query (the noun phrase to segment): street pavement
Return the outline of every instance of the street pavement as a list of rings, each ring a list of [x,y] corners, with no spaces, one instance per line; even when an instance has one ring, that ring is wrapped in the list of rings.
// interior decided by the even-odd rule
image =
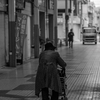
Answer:
[[[96,45],[91,43],[89,44],[82,45],[82,43],[80,42],[75,42],[73,48],[69,48],[65,46],[58,48],[58,51],[63,59],[65,60],[67,64],[66,69],[66,85],[67,83],[66,95],[68,98],[68,100],[100,100],[100,43],[99,43]],[[41,94],[39,98],[35,96],[34,85],[35,87],[35,78],[38,66],[38,59],[34,59],[34,58],[26,62],[22,65],[17,66],[16,68],[6,67],[5,66],[1,68],[0,69],[0,100],[42,100],[41,98]]]

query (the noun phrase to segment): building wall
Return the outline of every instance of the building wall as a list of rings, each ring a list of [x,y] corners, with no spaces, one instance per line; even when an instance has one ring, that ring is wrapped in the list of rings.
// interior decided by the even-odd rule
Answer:
[[[64,15],[65,17],[65,13],[63,13],[62,16],[58,16],[58,22],[57,20],[58,24],[58,38],[60,39],[64,39],[65,37],[65,21],[64,17],[65,19]]]
[[[4,65],[5,65],[5,63],[9,61],[9,40],[8,42],[9,38],[9,36],[8,32],[9,34],[8,30],[9,32],[8,27],[8,15],[4,15],[4,12],[2,12],[6,10],[5,9],[4,7],[5,6],[2,6],[1,7],[2,3],[1,5],[2,2],[3,4],[4,5],[4,2],[5,0],[0,0],[0,59],[0,67]],[[31,37],[30,39],[31,35],[31,3],[26,2],[25,9],[21,11],[21,13],[26,14],[28,16],[27,23],[26,31],[27,37],[25,38],[23,52],[24,56],[23,54],[24,60],[24,61],[28,59],[30,59],[31,55]]]
[[[49,38],[49,24],[50,23],[46,22],[45,31],[45,39],[48,38]]]
[[[93,26],[98,26],[97,14],[95,10],[94,12],[93,16],[94,14],[93,19]]]
[[[23,58],[24,62],[25,61],[29,59],[30,59],[31,55],[31,45],[30,41],[31,43],[30,39],[31,41],[30,36],[30,17],[28,15],[27,21],[26,34],[27,35],[25,39],[24,46],[23,55],[24,53]]]
[[[65,0],[58,0],[57,3],[57,8],[60,9],[65,9]]]
[[[88,27],[88,22],[89,24],[88,17],[88,5],[87,4],[83,4],[82,7],[82,16],[84,23],[83,22],[83,27]]]
[[[25,7],[24,11],[23,9],[22,12],[22,13],[27,15],[28,16],[27,20],[26,31],[26,35],[27,35],[24,42],[23,53],[23,60],[25,61],[29,59],[30,59],[31,55],[31,37],[30,39],[31,35],[31,25],[30,27],[31,23],[31,3],[26,2]]]
[[[8,28],[8,15],[5,15],[4,20],[5,18],[5,26],[4,24],[5,29],[4,27],[5,31],[4,33],[5,35],[5,39],[4,37],[5,41],[4,39],[5,47],[5,62],[8,63],[9,61],[9,41],[8,37],[9,39]]]
[[[94,15],[95,16],[94,12],[95,14],[95,4],[93,2],[89,2],[88,5],[88,13],[89,17],[88,15],[89,21],[89,26],[93,26],[94,22],[93,22],[95,19]]]
[[[80,25],[79,24],[75,25],[76,24],[73,25],[74,35],[75,33],[74,37],[74,41],[80,41]]]
[[[73,27],[74,37],[74,41],[80,41],[81,40],[80,35],[81,32],[80,27],[81,27],[80,24],[80,18],[78,16],[74,16],[73,19]],[[69,32],[71,28],[71,17],[69,20]]]
[[[75,40],[75,41],[79,41],[80,39],[80,22],[81,24],[80,19],[78,16],[78,1],[80,0],[74,0],[74,10],[73,15],[74,13],[73,18],[73,29],[75,32],[75,38],[74,36]],[[58,37],[59,35],[58,39],[59,37],[62,38],[60,37],[65,38],[65,28],[63,27],[65,27],[64,23],[65,25],[65,20],[61,23],[63,24],[59,24],[59,21],[58,22]],[[58,9],[65,9],[65,0],[58,0]],[[69,23],[68,21],[69,27],[68,26],[69,30],[68,28],[69,31],[71,27],[71,21],[72,23],[71,18],[71,16],[69,16]],[[62,13],[65,13],[63,11],[61,14],[61,12],[58,12],[58,21],[59,19],[60,14],[61,15],[62,14],[62,16],[64,15]],[[68,0],[68,5],[67,3],[69,9],[70,7],[70,0]],[[62,18],[62,19],[63,19],[64,18]]]

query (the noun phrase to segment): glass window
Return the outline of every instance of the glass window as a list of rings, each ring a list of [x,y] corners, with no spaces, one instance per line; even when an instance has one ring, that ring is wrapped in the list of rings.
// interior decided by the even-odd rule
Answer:
[[[84,29],[83,32],[86,33],[96,33],[96,30],[94,29]]]

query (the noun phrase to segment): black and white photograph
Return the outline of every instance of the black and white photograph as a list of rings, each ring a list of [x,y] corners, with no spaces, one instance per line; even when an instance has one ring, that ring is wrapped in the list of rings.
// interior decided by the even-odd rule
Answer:
[[[0,100],[100,100],[100,0],[0,0]]]

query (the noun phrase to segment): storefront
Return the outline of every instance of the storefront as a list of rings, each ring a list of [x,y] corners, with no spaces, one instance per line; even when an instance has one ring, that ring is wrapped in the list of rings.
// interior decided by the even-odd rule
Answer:
[[[7,0],[0,0],[0,63],[1,61],[0,66],[7,64],[11,67],[16,67],[18,62],[18,59],[22,61],[20,62],[23,63],[23,61],[27,61],[29,59],[33,58],[37,58],[39,54],[42,51],[36,51],[40,49],[39,44],[39,36],[41,36],[45,41],[47,37],[48,38],[53,41],[55,40],[54,29],[54,0],[48,0],[48,3],[47,0],[38,0],[38,3],[35,4],[34,1],[37,2],[37,0],[17,0],[7,2],[9,3],[4,2]],[[4,9],[8,7],[8,11],[7,9]],[[16,3],[14,2],[16,1]],[[39,20],[36,20],[37,19]]]
[[[32,11],[31,13],[32,7],[31,8],[32,4],[30,1],[18,0],[16,0],[15,16],[15,23],[14,21],[15,25],[15,33],[14,31],[15,35],[15,41],[14,41],[16,46],[15,47],[15,58],[14,58],[16,61],[14,65],[15,67],[18,63],[22,64],[23,62],[24,61],[25,61],[31,58],[31,17]],[[9,58],[8,61],[9,63],[9,59],[11,63],[11,59],[8,57]],[[13,37],[10,37],[11,40]],[[8,22],[10,23],[9,20]],[[11,43],[10,44],[11,46]],[[9,52],[9,49],[8,50]]]

